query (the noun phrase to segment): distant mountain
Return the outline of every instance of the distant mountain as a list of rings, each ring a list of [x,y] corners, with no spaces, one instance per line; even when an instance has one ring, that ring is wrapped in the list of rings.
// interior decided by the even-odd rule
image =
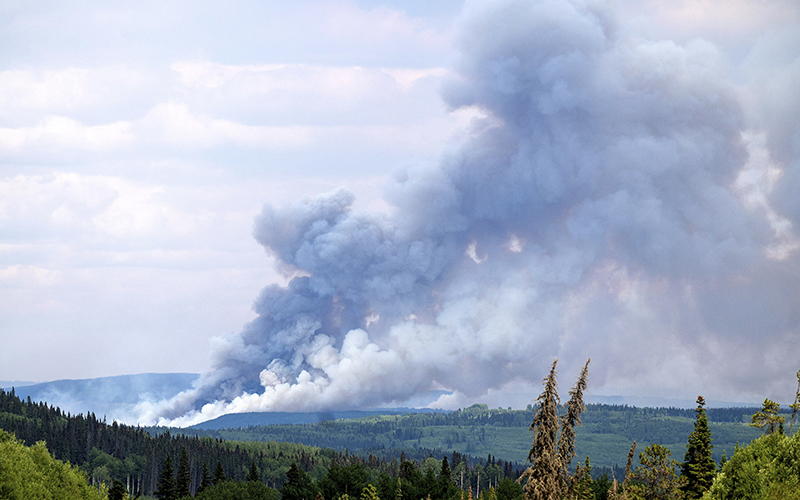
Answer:
[[[234,428],[245,428],[253,426],[281,425],[292,424],[314,424],[343,419],[352,419],[383,415],[395,415],[425,413],[447,413],[446,411],[423,408],[387,408],[385,409],[315,412],[257,412],[229,414],[188,427],[193,429],[216,430]]]
[[[16,395],[24,400],[28,397],[33,401],[44,401],[73,414],[92,412],[99,417],[105,416],[110,420],[118,419],[123,420],[130,415],[134,406],[141,401],[156,401],[170,398],[184,390],[191,389],[200,374],[184,373],[172,373],[164,374],[146,373],[148,374],[127,375],[89,379],[63,380],[14,387]],[[6,391],[12,387],[4,387]]]

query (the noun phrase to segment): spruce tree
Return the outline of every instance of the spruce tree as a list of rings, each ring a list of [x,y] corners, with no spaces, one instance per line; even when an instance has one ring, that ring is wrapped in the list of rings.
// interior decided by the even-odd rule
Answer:
[[[563,476],[566,478],[569,466],[575,455],[575,435],[574,426],[581,426],[581,413],[585,411],[585,406],[583,402],[583,394],[587,387],[589,359],[584,366],[576,383],[569,391],[570,397],[567,406],[567,412],[561,417],[561,432],[559,440],[558,450]]]
[[[704,492],[710,488],[716,473],[716,464],[712,457],[712,438],[705,409],[705,402],[703,396],[698,396],[697,401],[695,429],[690,435],[688,440],[687,449],[682,466],[682,474],[686,479],[686,483],[683,489],[686,499],[700,499]]]
[[[225,473],[222,465],[220,460],[218,461],[213,474],[213,485],[217,485],[225,481],[226,479]]]
[[[260,480],[259,474],[255,461],[253,459],[252,464],[247,476],[247,480],[253,482],[259,482]]]
[[[167,454],[163,466],[160,470],[156,493],[154,493],[157,498],[164,500],[176,500],[176,492],[175,473],[173,463],[170,456]]]
[[[523,474],[522,479],[527,480],[524,491],[526,500],[557,500],[567,491],[571,480],[568,469],[570,463],[575,454],[574,443],[574,425],[580,425],[580,413],[586,409],[583,403],[583,393],[586,388],[589,360],[584,367],[577,383],[570,391],[571,396],[566,415],[559,419],[559,396],[557,391],[556,370],[558,360],[555,358],[548,376],[543,380],[544,390],[537,400],[537,406],[530,429],[534,431],[533,444],[528,457],[532,465]]]
[[[544,390],[537,400],[538,404],[530,428],[534,434],[532,447],[527,458],[533,465],[523,474],[528,477],[525,489],[526,498],[533,500],[557,500],[561,489],[560,478],[561,467],[556,447],[559,424],[558,407],[560,401],[557,389],[556,373],[557,361],[555,358],[548,376],[543,380]]]
[[[200,494],[203,491],[208,488],[213,484],[211,475],[206,462],[204,461],[202,465],[202,469],[201,480],[200,484],[197,489],[196,494]]]
[[[187,451],[185,446],[182,448],[176,480],[176,498],[182,498],[191,495],[191,473],[189,460]]]
[[[123,500],[127,493],[125,486],[120,480],[115,479],[111,488],[108,492],[108,500]]]
[[[658,444],[652,444],[639,454],[639,464],[636,468],[636,472],[631,477],[633,483],[627,489],[633,498],[640,498],[650,500],[673,500],[679,498],[686,479],[677,475],[676,470],[677,462],[671,458],[671,452],[665,447]]]

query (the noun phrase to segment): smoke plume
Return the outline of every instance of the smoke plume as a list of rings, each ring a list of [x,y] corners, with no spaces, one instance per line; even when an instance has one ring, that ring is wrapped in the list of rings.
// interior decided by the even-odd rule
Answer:
[[[268,285],[254,302],[258,317],[238,333],[219,338],[212,350],[214,370],[204,375],[197,389],[145,410],[177,424],[237,411],[337,409],[401,404],[418,392],[439,389],[451,391],[433,404],[452,407],[531,382],[536,387],[554,357],[559,357],[567,373],[574,373],[591,356],[594,388],[664,395],[701,393],[742,399],[791,388],[800,331],[798,257],[792,224],[800,218],[800,127],[800,57],[759,67],[758,50],[736,65],[716,44],[697,37],[676,41],[642,36],[641,22],[623,22],[620,8],[577,0],[509,1],[467,5],[461,21],[459,77],[446,84],[442,97],[451,108],[473,107],[481,112],[468,141],[436,167],[401,173],[387,189],[393,216],[352,211],[354,195],[345,188],[286,207],[266,206],[255,222],[254,235],[291,279],[287,287]]]

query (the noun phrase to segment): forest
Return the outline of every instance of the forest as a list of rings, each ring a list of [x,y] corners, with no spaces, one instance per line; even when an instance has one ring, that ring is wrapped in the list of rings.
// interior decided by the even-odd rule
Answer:
[[[695,410],[583,404],[577,384],[570,392],[570,403],[547,402],[547,378],[543,395],[525,410],[492,409],[480,404],[453,412],[426,414],[388,415],[301,425],[278,425],[216,430],[144,428],[106,422],[93,414],[71,415],[45,403],[19,399],[13,391],[0,391],[0,443],[14,452],[42,457],[46,454],[83,480],[101,498],[262,498],[292,500],[347,500],[351,497],[405,500],[512,500],[542,498],[562,499],[653,498],[736,498],[742,484],[765,484],[782,495],[799,489],[795,483],[761,478],[748,464],[781,456],[784,468],[766,468],[771,474],[797,479],[797,438],[793,436],[797,399],[790,412],[767,400],[762,408],[705,409],[701,397]],[[0,460],[0,498],[37,498],[29,493],[15,497],[11,489],[13,482],[14,461]],[[534,479],[548,476],[541,469],[542,457],[559,456],[549,494],[536,493]],[[692,447],[701,449],[705,465],[702,491],[687,489],[692,473]],[[549,411],[556,430],[542,431],[542,415]],[[549,446],[540,444],[544,434],[549,435]]]

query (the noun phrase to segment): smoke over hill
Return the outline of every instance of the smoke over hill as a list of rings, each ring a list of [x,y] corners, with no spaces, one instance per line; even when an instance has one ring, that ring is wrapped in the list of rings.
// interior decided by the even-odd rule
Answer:
[[[800,66],[797,50],[788,61],[768,60],[763,40],[738,64],[716,44],[696,37],[676,40],[645,36],[659,19],[633,16],[600,2],[545,0],[468,4],[461,23],[459,77],[443,88],[443,98],[451,108],[473,107],[482,113],[468,141],[433,169],[410,170],[386,188],[393,215],[353,212],[354,195],[345,188],[286,207],[266,206],[255,222],[254,235],[291,279],[287,287],[268,285],[254,302],[258,319],[213,344],[214,371],[204,374],[198,386],[166,402],[142,405],[142,416],[186,423],[230,412],[268,410],[299,411],[397,405],[426,390],[450,390],[433,405],[452,407],[538,382],[553,357],[560,357],[564,374],[577,373],[578,365],[592,356],[592,386],[662,394],[697,393],[733,398],[791,389],[800,330],[798,260],[793,224],[798,219]],[[797,45],[797,35],[785,34],[769,43]]]

